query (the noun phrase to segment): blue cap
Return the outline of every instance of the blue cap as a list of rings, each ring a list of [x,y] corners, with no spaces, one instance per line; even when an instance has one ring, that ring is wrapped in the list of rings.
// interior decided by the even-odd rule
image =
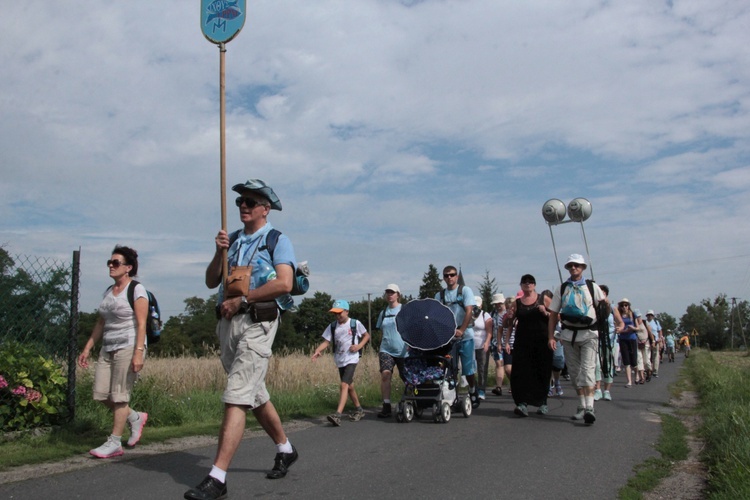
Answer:
[[[348,311],[349,309],[349,304],[347,301],[343,300],[338,300],[334,301],[333,305],[329,312],[336,313],[340,313],[345,310]]]

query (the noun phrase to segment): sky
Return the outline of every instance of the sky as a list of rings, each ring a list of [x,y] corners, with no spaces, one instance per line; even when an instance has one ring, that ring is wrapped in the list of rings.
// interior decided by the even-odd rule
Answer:
[[[258,177],[275,188],[284,210],[271,212],[270,222],[292,239],[298,260],[310,262],[311,290],[354,301],[379,296],[390,282],[415,297],[429,266],[458,265],[474,292],[487,272],[505,295],[516,293],[521,274],[534,274],[539,290],[559,285],[558,268],[572,252],[585,255],[596,282],[609,285],[614,298],[628,297],[636,307],[681,317],[688,305],[723,294],[745,301],[750,295],[750,137],[750,5],[744,0],[601,1],[391,0],[247,1],[245,27],[226,47],[226,187]],[[203,279],[221,223],[219,123],[219,49],[200,33],[200,1],[59,2],[31,0],[6,3],[0,23],[0,245],[11,254],[50,257],[70,261],[75,250],[81,249],[81,311],[94,312],[110,280],[105,264],[115,244],[133,246],[140,254],[139,280],[157,295],[165,317],[183,313],[185,298],[210,296]],[[590,201],[593,215],[585,222],[548,226],[541,214],[545,201],[555,198],[566,204],[580,196]],[[228,229],[240,228],[234,192],[227,192]]]

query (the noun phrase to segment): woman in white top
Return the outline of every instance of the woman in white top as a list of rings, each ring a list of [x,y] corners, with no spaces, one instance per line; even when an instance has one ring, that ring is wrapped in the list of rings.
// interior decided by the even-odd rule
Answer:
[[[95,369],[93,395],[94,400],[100,401],[113,412],[113,422],[112,433],[102,446],[90,450],[90,454],[98,458],[108,458],[123,455],[121,440],[126,423],[131,428],[127,446],[135,446],[139,440],[148,417],[147,413],[133,411],[129,406],[132,389],[139,372],[143,368],[146,348],[146,324],[148,309],[148,297],[144,286],[137,284],[130,293],[131,282],[138,269],[138,253],[129,247],[116,246],[107,262],[110,276],[115,283],[106,290],[98,310],[99,318],[78,359],[78,365],[85,369],[89,366],[88,358],[96,343],[101,341],[102,345]]]
[[[486,384],[488,373],[488,365],[493,329],[493,321],[490,314],[482,310],[482,297],[475,296],[476,305],[473,312],[473,328],[474,334],[475,356],[477,378],[478,397],[481,401],[485,399]]]

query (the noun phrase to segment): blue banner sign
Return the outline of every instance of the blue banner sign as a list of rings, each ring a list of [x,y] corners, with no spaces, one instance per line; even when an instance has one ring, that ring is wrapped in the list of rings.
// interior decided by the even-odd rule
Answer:
[[[245,22],[246,4],[246,0],[201,0],[201,28],[204,35],[211,42],[217,44],[226,43],[232,40],[241,30]]]

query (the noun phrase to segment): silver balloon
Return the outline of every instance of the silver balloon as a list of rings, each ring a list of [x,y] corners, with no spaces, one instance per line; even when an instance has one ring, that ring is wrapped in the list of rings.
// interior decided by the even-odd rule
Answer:
[[[569,203],[567,211],[568,215],[573,222],[582,222],[588,219],[592,213],[592,205],[586,198],[576,198]]]
[[[542,210],[543,216],[547,223],[552,224],[558,224],[564,220],[566,213],[565,205],[560,199],[551,199],[544,203]]]

